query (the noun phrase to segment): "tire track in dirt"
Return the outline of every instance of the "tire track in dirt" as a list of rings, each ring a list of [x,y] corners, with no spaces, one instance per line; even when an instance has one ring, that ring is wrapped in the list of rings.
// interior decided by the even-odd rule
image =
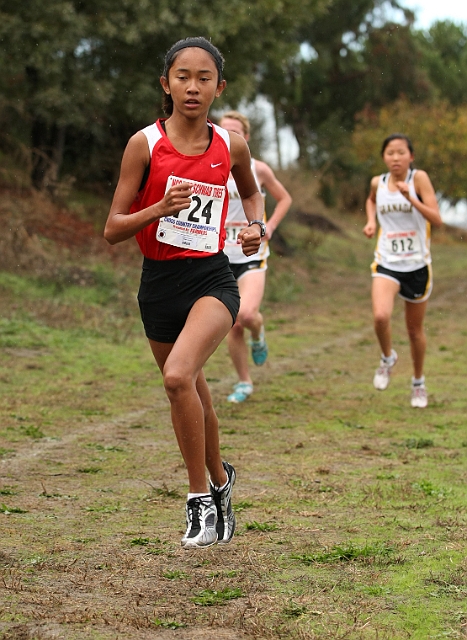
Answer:
[[[90,436],[109,440],[109,433],[114,437],[118,427],[126,428],[146,417],[150,411],[160,416],[165,410],[169,415],[169,408],[161,400],[156,406],[152,405],[117,417],[113,419],[101,422],[91,422],[79,425],[79,430],[75,430],[58,438],[45,438],[32,443],[28,442],[21,446],[24,447],[10,458],[0,459],[0,477],[4,476],[6,470],[9,475],[22,473],[21,465],[57,450],[72,446],[77,440]]]

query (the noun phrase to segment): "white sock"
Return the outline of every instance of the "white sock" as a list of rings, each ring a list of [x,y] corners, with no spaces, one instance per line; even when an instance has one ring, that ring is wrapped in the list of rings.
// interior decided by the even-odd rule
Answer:
[[[385,363],[389,365],[393,365],[395,360],[393,353],[392,352],[390,356],[384,356],[386,355],[382,354],[382,359]]]
[[[263,325],[260,330],[259,337],[256,339],[255,340],[252,336],[251,338],[252,342],[257,343],[262,342],[264,339],[264,325]]]
[[[420,386],[424,384],[425,382],[425,376],[420,377],[422,378],[416,378],[412,377],[412,385],[416,386]]]
[[[187,496],[187,501],[188,501],[193,498],[204,497],[211,497],[210,494],[211,493],[188,493]]]

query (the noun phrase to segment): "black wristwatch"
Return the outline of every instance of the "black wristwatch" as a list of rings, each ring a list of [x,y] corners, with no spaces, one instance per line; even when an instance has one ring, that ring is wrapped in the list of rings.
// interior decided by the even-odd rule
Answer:
[[[249,222],[248,227],[252,226],[254,224],[258,224],[260,227],[260,233],[261,237],[264,237],[266,234],[266,227],[265,223],[261,220],[254,220]]]

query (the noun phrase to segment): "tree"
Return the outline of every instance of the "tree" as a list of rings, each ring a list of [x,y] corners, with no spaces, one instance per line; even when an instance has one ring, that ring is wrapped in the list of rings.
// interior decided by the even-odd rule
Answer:
[[[158,81],[165,52],[177,39],[191,35],[203,35],[213,40],[226,56],[228,87],[225,98],[233,104],[255,92],[259,70],[265,58],[277,60],[287,57],[298,50],[299,43],[293,36],[306,15],[307,20],[331,0],[232,0],[228,3],[218,0],[57,0],[11,3],[0,0],[0,117],[5,130],[12,131],[9,140],[3,139],[3,145],[21,141],[32,148],[31,178],[35,187],[43,188],[56,182],[62,165],[83,181],[112,181],[124,143],[132,133],[160,114],[160,90]]]
[[[13,137],[19,138],[32,149],[31,176],[33,185],[40,188],[56,180],[63,155],[66,131],[69,126],[84,127],[95,112],[102,109],[108,103],[111,96],[111,85],[105,81],[98,81],[86,63],[85,45],[88,34],[88,18],[77,11],[71,2],[54,0],[45,4],[36,0],[25,3],[7,3],[2,1],[0,5],[0,36],[2,45],[0,49],[2,112],[3,122],[9,124],[8,131],[12,131],[9,142],[14,143]]]
[[[355,116],[367,104],[379,106],[395,99],[401,94],[408,95],[417,102],[423,100],[432,94],[432,87],[426,73],[420,66],[422,53],[411,29],[414,14],[404,10],[405,23],[401,24],[386,20],[385,8],[400,8],[398,2],[390,0],[360,0],[350,3],[345,0],[333,0],[324,13],[314,20],[303,23],[298,34],[301,44],[300,55],[284,60],[278,66],[275,61],[267,63],[260,87],[282,115],[284,122],[291,125],[299,144],[301,164],[321,168],[328,166],[331,160],[339,165],[346,162],[339,152],[343,141],[353,131]]]
[[[465,143],[467,136],[467,104],[453,107],[446,101],[440,101],[433,104],[423,104],[415,105],[406,99],[400,99],[392,104],[382,108],[377,112],[368,109],[360,115],[352,140],[354,153],[365,168],[367,180],[373,175],[386,170],[380,155],[382,141],[389,135],[396,132],[408,135],[414,144],[415,152],[415,165],[427,171],[433,182],[436,191],[443,197],[454,202],[465,197],[465,184],[467,184],[467,149]]]
[[[439,97],[446,100],[451,104],[458,105],[467,103],[467,26],[449,21],[438,21],[426,32],[421,32],[416,35],[423,53],[423,63],[430,80],[436,88]]]

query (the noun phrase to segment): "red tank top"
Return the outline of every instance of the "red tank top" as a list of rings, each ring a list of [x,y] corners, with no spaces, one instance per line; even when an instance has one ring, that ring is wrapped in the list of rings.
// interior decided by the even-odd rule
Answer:
[[[230,139],[227,131],[209,122],[213,130],[212,140],[207,150],[202,154],[191,156],[181,154],[172,145],[159,121],[141,130],[147,137],[150,154],[150,167],[147,181],[133,202],[130,213],[134,213],[160,201],[171,184],[184,181],[192,184],[192,204],[189,209],[181,211],[178,215],[166,217],[152,223],[136,234],[136,238],[144,256],[154,260],[166,260],[207,257],[222,250],[225,242],[225,222],[228,206],[228,196],[227,185],[230,169]]]

